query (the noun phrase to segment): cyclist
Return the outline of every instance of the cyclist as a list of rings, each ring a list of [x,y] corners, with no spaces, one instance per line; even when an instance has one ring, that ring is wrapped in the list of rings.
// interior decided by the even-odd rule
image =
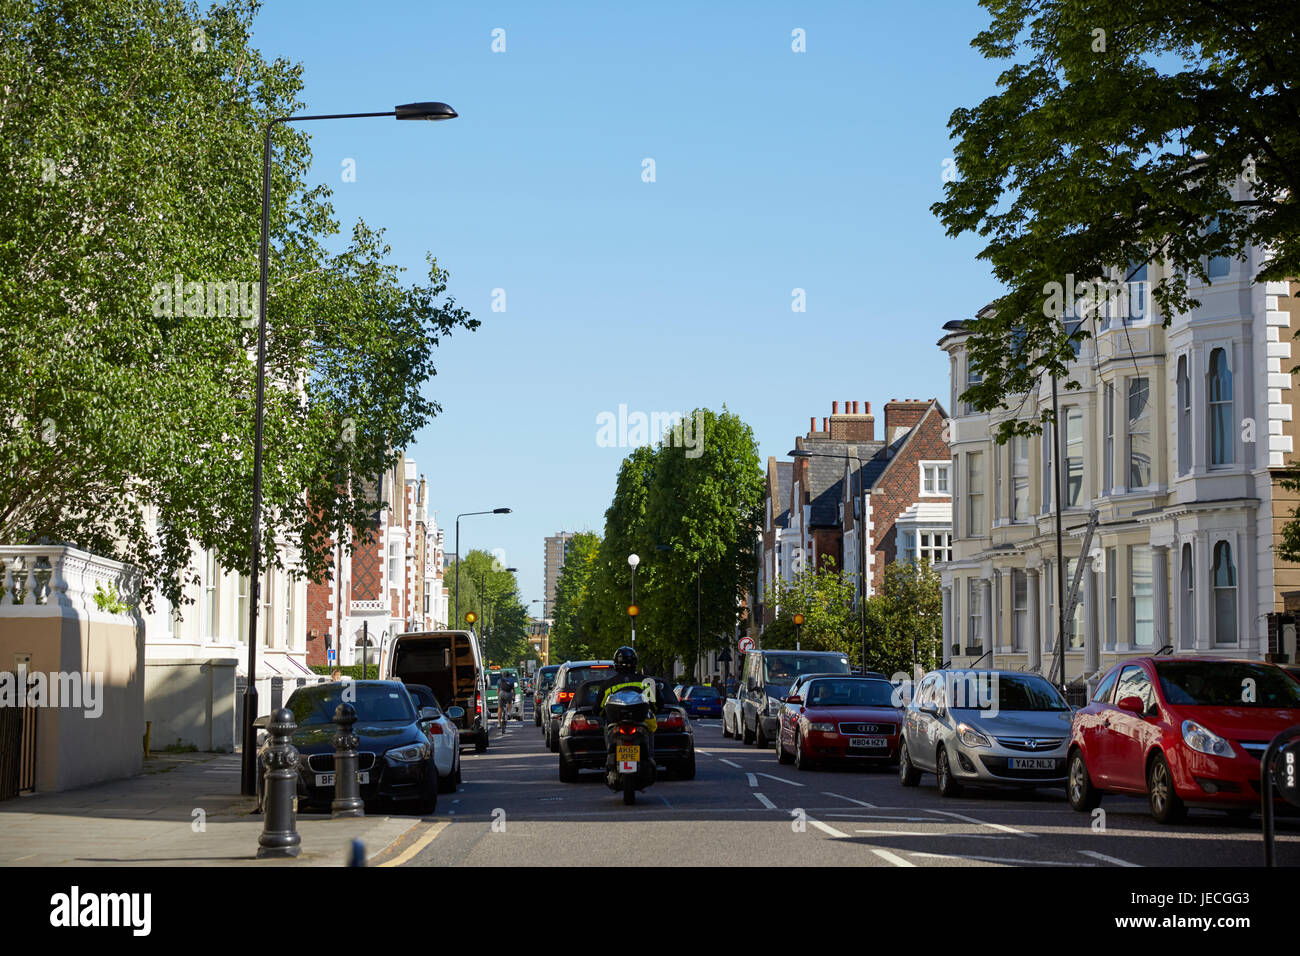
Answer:
[[[498,690],[498,712],[500,732],[505,733],[510,713],[513,708],[515,689],[515,682],[512,676],[508,674],[502,674]]]

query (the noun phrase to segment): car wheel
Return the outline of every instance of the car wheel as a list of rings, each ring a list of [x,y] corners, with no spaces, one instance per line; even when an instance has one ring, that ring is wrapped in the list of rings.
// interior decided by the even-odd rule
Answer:
[[[559,757],[559,778],[562,783],[573,783],[577,781],[578,777],[578,770],[568,762],[562,754]]]
[[[745,744],[752,744],[755,740],[755,735],[744,722],[743,713],[740,717],[742,741]]]
[[[796,731],[795,736],[795,753],[794,762],[797,769],[801,771],[810,771],[815,769],[815,765],[813,761],[807,757],[803,748],[802,735]]]
[[[1101,803],[1102,793],[1093,785],[1081,749],[1072,750],[1069,760],[1067,783],[1067,795],[1072,809],[1081,812],[1088,812],[1096,808]]]
[[[460,757],[458,751],[454,773],[454,781],[456,785],[460,785],[462,782],[462,769]]]
[[[1186,817],[1187,811],[1186,805],[1178,796],[1173,785],[1171,772],[1163,755],[1157,754],[1152,760],[1147,772],[1147,784],[1151,814],[1156,821],[1165,824],[1177,823]]]
[[[440,783],[435,765],[430,760],[429,767],[429,772],[434,779],[425,795],[416,802],[415,807],[416,812],[422,816],[431,814],[436,811],[438,793],[440,788]]]
[[[722,734],[724,738],[731,738],[732,736],[729,724],[724,715],[722,723]]]
[[[552,753],[559,753],[559,748],[558,733],[553,733],[550,738],[549,743],[549,748]]]
[[[938,786],[940,794],[945,797],[952,797],[959,796],[962,791],[962,787],[952,776],[946,749],[940,748],[937,755],[937,770]]]
[[[444,777],[439,775],[437,787],[439,793],[447,793],[454,792],[456,787],[456,768],[455,763],[448,774]]]
[[[764,731],[762,717],[760,714],[756,719],[755,742],[758,748],[764,749],[770,745],[770,741],[767,737]]]
[[[540,727],[541,725],[541,714],[540,709],[535,709],[534,719],[535,721],[535,726]]]
[[[776,741],[776,750],[778,762],[784,765],[788,765],[794,761],[794,757],[788,754],[784,747],[781,735],[778,733]]]
[[[679,764],[675,770],[675,775],[682,780],[693,780],[696,775],[695,755],[692,749],[690,756],[684,761]]]
[[[921,772],[912,764],[905,740],[900,742],[898,769],[900,784],[905,787],[914,787],[918,785],[922,776]]]
[[[475,752],[480,754],[485,752],[488,748],[488,737],[486,731],[477,737],[475,741]]]

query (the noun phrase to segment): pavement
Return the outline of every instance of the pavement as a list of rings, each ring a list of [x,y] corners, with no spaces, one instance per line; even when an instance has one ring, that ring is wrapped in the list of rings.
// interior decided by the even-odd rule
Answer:
[[[373,816],[333,819],[326,814],[298,814],[297,829],[303,840],[298,858],[256,859],[263,818],[254,812],[255,798],[240,795],[240,758],[238,754],[184,753],[155,755],[147,759],[142,772],[136,776],[64,792],[29,794],[0,803],[0,866],[341,866],[347,864],[353,838],[362,840],[370,866],[390,863],[426,833],[437,829],[437,821],[423,822],[419,816]]]

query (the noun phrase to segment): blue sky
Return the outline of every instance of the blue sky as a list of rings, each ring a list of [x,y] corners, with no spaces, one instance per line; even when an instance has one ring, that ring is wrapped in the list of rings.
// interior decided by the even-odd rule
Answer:
[[[753,426],[763,456],[783,456],[812,417],[829,415],[831,401],[930,398],[948,394],[946,356],[934,346],[944,321],[969,316],[999,292],[970,237],[949,239],[927,207],[941,197],[943,159],[952,155],[946,118],[992,92],[999,65],[982,60],[968,44],[988,18],[973,0],[788,4],[757,3],[548,4],[291,2],[270,0],[256,20],[254,41],[266,57],[283,56],[304,66],[304,99],[311,112],[373,111],[420,99],[448,101],[461,117],[441,124],[409,124],[380,119],[311,124],[314,181],[329,184],[344,231],[359,217],[386,230],[394,260],[419,278],[427,250],[450,272],[450,293],[484,323],[478,331],[443,341],[427,391],[444,409],[408,450],[426,476],[451,550],[454,514],[508,505],[513,515],[464,519],[460,550],[502,548],[519,573],[523,599],[543,598],[543,537],[558,530],[601,530],[624,449],[597,446],[597,415],[618,410],[652,412],[726,406]],[[806,312],[790,309],[795,288],[805,289]],[[806,53],[791,51],[794,29],[805,31]],[[342,182],[344,161],[355,160],[356,182]],[[505,312],[491,311],[496,288],[505,292]],[[505,53],[491,50],[496,29],[504,30]],[[646,158],[654,160],[655,182],[642,181]]]

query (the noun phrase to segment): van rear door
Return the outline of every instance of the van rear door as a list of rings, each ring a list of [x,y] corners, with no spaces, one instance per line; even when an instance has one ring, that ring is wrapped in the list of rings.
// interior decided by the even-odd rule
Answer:
[[[466,637],[455,632],[432,632],[398,635],[392,650],[391,675],[393,679],[429,686],[445,708],[455,705],[465,709],[465,716],[457,723],[466,730],[473,720],[477,687],[477,668],[472,646]]]

